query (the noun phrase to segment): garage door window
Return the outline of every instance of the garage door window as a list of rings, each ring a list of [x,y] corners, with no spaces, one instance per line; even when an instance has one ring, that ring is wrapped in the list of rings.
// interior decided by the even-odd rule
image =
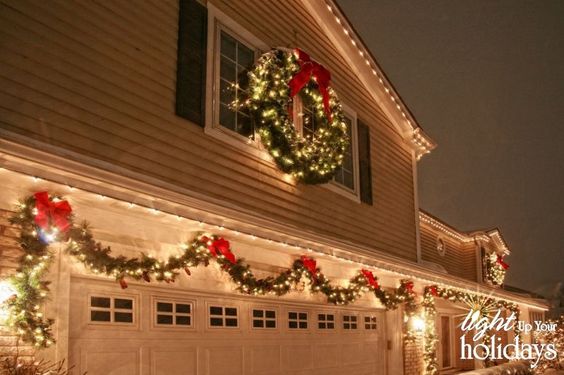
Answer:
[[[157,300],[155,301],[156,319],[156,326],[167,326],[190,327],[192,326],[192,322],[193,304],[188,302],[182,302]]]
[[[343,318],[343,328],[346,330],[356,330],[358,327],[357,316],[353,315],[344,315]]]
[[[211,305],[209,308],[209,321],[210,327],[218,328],[222,327],[233,328],[238,328],[238,308],[234,307],[217,306]]]
[[[376,330],[377,328],[377,318],[374,316],[366,316],[365,315],[364,320],[365,329],[370,330]]]
[[[264,309],[252,309],[252,327],[255,328],[276,329],[276,311],[272,310]]]
[[[117,297],[95,296],[91,296],[89,309],[90,311],[90,321],[94,323],[108,323],[133,324],[133,308],[134,304],[133,299]]]
[[[298,312],[290,311],[292,312],[288,312],[288,327],[291,329],[307,329],[308,327],[308,313],[306,312]]]
[[[321,329],[334,329],[335,327],[335,318],[334,314],[318,314],[318,328]]]

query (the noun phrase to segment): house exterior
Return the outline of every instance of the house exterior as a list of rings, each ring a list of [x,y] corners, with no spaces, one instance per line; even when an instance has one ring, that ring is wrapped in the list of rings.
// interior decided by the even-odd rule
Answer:
[[[227,239],[237,258],[245,258],[259,277],[274,275],[290,267],[302,254],[315,259],[325,276],[343,285],[362,268],[372,270],[381,288],[394,291],[403,279],[411,280],[417,301],[422,297],[425,287],[434,284],[518,304],[522,319],[531,320],[547,309],[544,303],[503,290],[489,281],[487,258],[511,253],[498,230],[463,233],[420,209],[417,194],[417,161],[436,146],[420,127],[333,0],[246,1],[74,2],[45,3],[17,0],[0,0],[0,187],[0,275],[13,275],[20,263],[19,228],[9,223],[16,200],[43,190],[60,195],[70,203],[77,220],[88,220],[96,239],[118,254],[133,258],[141,252],[160,259],[178,252],[179,244],[205,232]],[[36,355],[55,360],[68,359],[77,374],[261,374],[419,374],[424,373],[422,338],[405,342],[404,306],[390,310],[370,292],[347,306],[328,303],[324,296],[310,292],[306,281],[286,296],[241,294],[217,264],[195,268],[172,283],[127,280],[128,288],[121,288],[115,279],[97,274],[64,252],[64,243],[51,244],[55,256],[49,274],[51,296],[41,313],[54,319],[54,344],[39,352],[18,339],[8,327],[3,329],[0,354]],[[351,142],[346,161],[329,184],[306,185],[281,172],[259,140],[251,116],[230,106],[239,89],[244,91],[246,71],[271,47],[301,48],[331,72],[331,85],[342,102]],[[457,323],[465,305],[437,298],[437,359],[440,370],[472,369],[480,363],[459,360]],[[305,135],[307,111],[304,105],[300,127]],[[225,87],[237,87],[234,94]]]

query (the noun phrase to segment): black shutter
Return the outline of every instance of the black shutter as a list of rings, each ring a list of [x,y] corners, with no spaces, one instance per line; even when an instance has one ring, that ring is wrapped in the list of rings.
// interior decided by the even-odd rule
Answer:
[[[205,99],[207,35],[207,8],[195,0],[179,0],[179,21],[176,92],[176,114],[204,127]]]
[[[369,127],[358,120],[358,137],[359,161],[360,183],[360,194],[361,202],[372,205],[373,204],[372,191],[371,165],[370,150],[370,134]]]

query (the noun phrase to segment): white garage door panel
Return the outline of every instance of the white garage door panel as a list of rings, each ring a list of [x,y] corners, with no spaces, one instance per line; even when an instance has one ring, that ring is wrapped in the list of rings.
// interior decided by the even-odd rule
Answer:
[[[259,345],[248,348],[250,367],[249,371],[251,375],[277,375],[281,373],[281,347],[277,345],[257,346]]]
[[[235,345],[231,347],[213,347],[205,349],[205,375],[243,375],[243,348]]]
[[[197,350],[183,350],[173,349],[167,350],[157,349],[159,350],[152,349],[150,354],[151,362],[151,374],[158,375],[197,375]]]
[[[137,375],[141,374],[140,367],[140,356],[139,349],[123,350],[110,346],[102,345],[95,347],[83,348],[80,362],[81,373],[87,372],[89,374],[122,375]]]
[[[234,295],[229,297],[174,289],[169,286],[161,287],[131,285],[127,290],[117,289],[115,283],[72,277],[71,286],[69,361],[82,373],[86,371],[91,375],[341,375],[347,373],[377,375],[385,375],[386,361],[385,316],[384,311],[353,306],[344,308],[320,304],[292,302],[274,299],[255,299]],[[297,329],[291,326],[291,315],[297,312],[307,313],[307,328]],[[345,329],[345,316],[358,316],[357,330]],[[118,321],[114,314],[125,310],[134,316],[129,323]],[[366,329],[364,322],[370,317],[376,317],[377,329]],[[188,315],[190,319],[187,325],[164,325],[160,319],[168,317],[168,322],[187,321]],[[217,308],[222,312],[225,326],[211,326],[217,321]],[[234,317],[226,312],[236,309],[236,323],[233,327],[225,324]],[[112,316],[112,320],[91,322],[92,316]],[[323,316],[331,316],[331,329],[321,320]],[[133,308],[122,305],[127,298],[133,300]],[[111,315],[91,314],[92,311],[110,311]],[[267,328],[267,320],[275,321],[275,327]],[[261,325],[253,326],[258,320]]]

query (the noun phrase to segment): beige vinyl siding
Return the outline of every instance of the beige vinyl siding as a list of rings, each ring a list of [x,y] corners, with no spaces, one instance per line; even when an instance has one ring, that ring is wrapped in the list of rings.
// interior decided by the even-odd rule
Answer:
[[[439,255],[437,248],[437,240],[439,233],[433,228],[423,223],[420,228],[421,236],[421,243],[422,259],[431,262],[438,264],[444,267],[449,274],[471,280],[476,282],[477,276],[476,253],[476,245],[472,242],[463,242],[446,235],[440,237],[444,242],[446,251],[444,256]]]
[[[358,112],[358,117],[371,126],[371,147],[374,206],[357,204],[322,187],[287,184],[273,163],[259,160],[204,133],[202,129],[174,115],[178,8],[177,1],[141,1],[132,6],[126,2],[101,1],[81,2],[58,1],[46,3],[24,0],[0,0],[0,127],[7,130],[145,174],[220,199],[291,225],[367,246],[412,260],[416,258],[413,185],[410,153],[403,141],[314,21],[297,2],[259,1],[234,2],[216,5],[270,46],[299,45],[331,70],[335,89],[346,103]],[[276,15],[277,23],[271,22],[267,14]],[[295,41],[293,29],[300,30]]]

